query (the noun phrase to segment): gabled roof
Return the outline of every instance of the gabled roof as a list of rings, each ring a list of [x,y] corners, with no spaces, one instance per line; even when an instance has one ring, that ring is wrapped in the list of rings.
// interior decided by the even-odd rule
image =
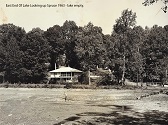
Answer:
[[[60,67],[60,68],[50,71],[52,73],[57,72],[55,73],[62,72],[79,72],[77,73],[83,72],[79,70],[74,68],[68,67]]]

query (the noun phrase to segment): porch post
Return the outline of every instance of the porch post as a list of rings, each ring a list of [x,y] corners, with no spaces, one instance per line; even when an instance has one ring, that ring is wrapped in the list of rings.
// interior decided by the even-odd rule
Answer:
[[[72,71],[71,73],[71,81],[72,79]]]

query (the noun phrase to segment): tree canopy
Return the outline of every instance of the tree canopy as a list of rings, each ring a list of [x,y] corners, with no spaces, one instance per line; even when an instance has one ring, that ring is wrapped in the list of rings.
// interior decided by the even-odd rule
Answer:
[[[11,24],[6,24],[0,25],[0,75],[4,74],[4,81],[12,83],[46,83],[47,75],[48,71],[54,69],[55,63],[59,66],[69,66],[85,71],[94,71],[98,67],[105,69],[111,69],[114,81],[124,83],[125,78],[135,82],[155,82],[155,81],[164,83],[167,81],[168,59],[168,25],[163,27],[155,25],[151,28],[146,27],[136,26],[136,13],[127,9],[122,11],[121,16],[116,19],[116,22],[112,28],[112,32],[110,35],[106,34],[103,34],[101,27],[97,26],[90,22],[84,26],[79,26],[73,21],[65,21],[62,26],[56,25],[53,26],[44,31],[39,28],[34,28],[30,31],[26,33],[24,29],[18,26]]]

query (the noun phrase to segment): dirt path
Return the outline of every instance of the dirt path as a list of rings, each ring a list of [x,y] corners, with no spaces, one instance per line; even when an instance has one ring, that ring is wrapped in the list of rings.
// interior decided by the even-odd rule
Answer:
[[[168,96],[164,94],[159,94],[144,98],[140,100],[136,100],[136,96],[137,97],[143,94],[152,92],[152,90],[112,90],[114,89],[106,90],[95,90],[71,89],[41,89],[11,88],[0,88],[0,125],[62,125],[90,125],[123,124],[150,124],[154,123],[159,124],[167,124],[168,112]],[[63,93],[67,93],[67,100],[66,103],[64,99],[65,94]]]

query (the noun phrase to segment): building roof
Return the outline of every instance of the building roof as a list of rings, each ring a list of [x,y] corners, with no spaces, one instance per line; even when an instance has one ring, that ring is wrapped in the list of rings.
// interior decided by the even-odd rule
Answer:
[[[60,68],[50,71],[50,73],[52,73],[57,72],[55,73],[62,72],[79,72],[77,73],[83,72],[79,70],[74,68],[68,67],[60,67]]]

